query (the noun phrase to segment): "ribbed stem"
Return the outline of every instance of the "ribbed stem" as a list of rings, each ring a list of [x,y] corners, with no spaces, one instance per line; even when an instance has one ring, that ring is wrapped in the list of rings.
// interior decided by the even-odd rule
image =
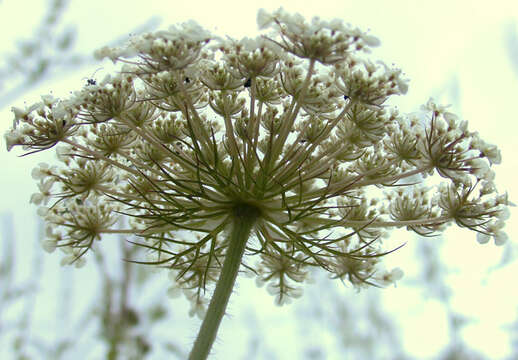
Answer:
[[[230,240],[220,276],[206,314],[188,360],[204,360],[208,358],[209,353],[217,334],[218,329],[227,306],[230,296],[232,292],[246,244],[248,240],[253,226],[259,214],[258,210],[251,206],[243,205],[235,208],[235,214],[230,235]]]

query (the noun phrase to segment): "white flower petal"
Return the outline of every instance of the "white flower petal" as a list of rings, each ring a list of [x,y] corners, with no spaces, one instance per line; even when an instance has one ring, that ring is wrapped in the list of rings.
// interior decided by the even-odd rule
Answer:
[[[499,246],[503,245],[507,242],[508,238],[508,236],[505,232],[501,231],[500,231],[496,233],[494,237],[495,245]]]
[[[485,244],[490,241],[490,236],[488,234],[482,233],[478,232],[480,233],[477,233],[477,241],[481,244]]]

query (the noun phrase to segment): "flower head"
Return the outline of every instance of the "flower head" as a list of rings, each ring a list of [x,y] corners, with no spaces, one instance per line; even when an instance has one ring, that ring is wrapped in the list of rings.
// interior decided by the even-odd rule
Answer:
[[[280,10],[270,14],[260,10],[258,24],[272,32],[255,39],[217,39],[193,22],[133,38],[126,48],[100,50],[98,54],[123,63],[122,71],[92,86],[86,86],[64,101],[48,97],[25,109],[14,108],[15,124],[5,136],[8,150],[20,144],[28,153],[48,149],[59,143],[58,152],[62,167],[40,166],[33,174],[40,182],[40,191],[30,200],[36,204],[54,202],[40,213],[54,229],[45,245],[48,251],[60,246],[67,254],[62,263],[71,264],[88,251],[103,234],[124,233],[137,237],[132,240],[149,252],[147,263],[167,267],[175,272],[175,281],[193,302],[192,314],[203,315],[205,307],[204,290],[217,279],[229,250],[229,236],[233,225],[246,218],[251,221],[250,239],[246,243],[242,265],[259,278],[280,305],[301,294],[298,284],[305,281],[308,268],[318,267],[355,286],[385,286],[401,278],[400,270],[383,271],[382,258],[398,246],[387,247],[381,242],[391,228],[405,228],[422,235],[434,235],[451,223],[476,231],[478,242],[485,243],[492,237],[498,245],[507,239],[502,230],[508,202],[494,187],[492,165],[500,162],[499,149],[482,141],[477,133],[467,131],[467,124],[430,100],[419,114],[402,115],[388,106],[391,97],[407,93],[407,82],[400,70],[366,58],[365,53],[379,42],[374,37],[337,21],[324,21],[317,18],[310,22]],[[417,183],[432,175],[442,176],[442,186],[422,186]],[[369,188],[395,186],[381,198]],[[128,228],[115,227],[119,217],[129,217]]]

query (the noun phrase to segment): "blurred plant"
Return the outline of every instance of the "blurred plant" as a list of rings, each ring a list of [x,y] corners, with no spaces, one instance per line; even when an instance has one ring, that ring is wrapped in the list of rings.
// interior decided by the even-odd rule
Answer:
[[[33,295],[36,290],[39,279],[38,275],[41,267],[41,258],[35,258],[32,264],[32,273],[29,281],[22,283],[16,281],[15,263],[17,256],[14,245],[14,241],[10,240],[14,237],[14,230],[12,226],[12,220],[11,216],[3,215],[2,220],[3,224],[2,229],[3,244],[2,255],[0,261],[0,334],[4,335],[8,334],[10,335],[13,352],[17,359],[27,359],[27,349],[30,345],[28,339],[24,335],[29,328],[33,313],[34,299]],[[22,299],[24,308],[23,315],[16,319],[11,320],[7,315],[9,309],[21,303]]]
[[[66,13],[69,0],[48,0],[48,5],[39,25],[35,27],[34,33],[32,37],[24,39],[18,41],[14,50],[2,56],[3,61],[0,65],[0,108],[12,103],[16,99],[43,80],[62,75],[66,71],[76,71],[81,67],[92,65],[95,61],[91,55],[74,51],[77,34],[76,26],[63,23],[64,14]],[[156,18],[151,18],[149,21],[136,27],[132,32],[137,34],[154,29],[160,21]],[[115,39],[110,42],[114,45],[121,43],[121,39]]]
[[[420,288],[423,292],[422,297],[427,300],[438,300],[444,306],[445,314],[448,326],[448,337],[449,341],[445,348],[441,351],[437,358],[439,360],[467,359],[481,360],[486,358],[468,345],[465,341],[462,335],[463,328],[476,320],[464,315],[464,314],[453,306],[451,298],[454,292],[447,284],[446,277],[448,273],[452,272],[448,265],[442,261],[442,257],[440,253],[443,247],[445,238],[436,238],[433,243],[427,242],[418,242],[416,249],[416,258],[420,266],[420,274],[414,279],[407,281],[407,285],[411,285]]]
[[[16,54],[7,55],[4,59],[6,62],[5,67],[0,72],[0,76],[5,80],[19,76],[23,76],[27,82],[35,82],[45,74],[51,64],[50,58],[58,55],[67,59],[66,61],[73,61],[77,56],[70,56],[69,52],[74,43],[76,34],[73,28],[67,27],[61,30],[57,29],[60,25],[60,20],[66,8],[68,1],[58,0],[49,1],[49,6],[46,14],[42,17],[41,23],[34,31],[35,35],[33,38],[18,41]]]
[[[306,359],[324,359],[341,357],[348,359],[396,359],[401,360],[410,359],[404,352],[401,342],[401,331],[397,327],[383,305],[381,294],[370,289],[357,294],[353,297],[343,297],[344,288],[339,288],[333,283],[320,279],[306,292],[311,301],[306,301],[305,305],[299,307],[300,326],[302,335],[301,344],[304,344]],[[338,344],[335,348],[323,348],[320,343],[322,338],[332,339],[331,343]],[[321,294],[326,294],[324,298]]]
[[[343,290],[328,281],[318,278],[306,293],[306,302],[298,306],[299,313],[296,317],[301,334],[299,341],[303,346],[307,359],[322,359],[342,357],[349,359],[394,359],[403,360],[418,359],[403,348],[403,332],[398,323],[398,316],[389,312],[385,306],[386,294],[369,289],[353,297],[344,297]],[[420,292],[423,301],[431,301],[438,300],[444,307],[445,318],[448,325],[448,342],[444,348],[437,350],[436,360],[473,359],[482,360],[486,358],[466,343],[462,335],[464,327],[477,321],[464,315],[461,310],[455,309],[450,299],[453,291],[448,287],[446,277],[452,271],[442,260],[441,252],[446,239],[441,237],[436,237],[433,242],[423,241],[415,241],[415,250],[411,256],[419,265],[417,277],[405,277],[404,281],[398,283],[398,288],[402,288],[406,291],[413,290]],[[331,340],[339,346],[326,348],[321,343],[323,338]],[[418,301],[415,306],[422,306],[423,302]],[[410,313],[415,310],[410,308],[405,310]]]
[[[145,294],[141,290],[147,282],[149,271],[145,271],[142,267],[138,268],[128,262],[121,263],[122,268],[118,273],[120,278],[115,280],[106,267],[106,260],[102,252],[98,251],[95,256],[99,271],[102,284],[102,290],[101,301],[96,303],[92,311],[100,320],[100,328],[99,339],[106,343],[107,353],[105,358],[111,360],[122,359],[142,359],[152,353],[153,347],[160,344],[150,344],[149,333],[154,325],[168,317],[167,310],[160,302],[144,308],[138,308],[133,304],[140,294]],[[120,242],[122,255],[126,258],[131,257],[138,249],[134,247],[130,248],[125,242]],[[134,280],[136,270],[140,272],[140,276]],[[148,293],[146,297],[152,295]]]
[[[69,311],[68,300],[80,293],[75,281],[71,281],[69,272],[63,272],[59,281],[61,285],[60,293],[51,295],[58,308],[55,319],[59,322],[58,330],[53,333],[54,340],[40,332],[39,323],[41,313],[49,313],[48,304],[42,298],[42,275],[50,276],[41,256],[34,256],[28,281],[21,282],[15,275],[17,270],[15,245],[16,241],[11,216],[4,216],[2,231],[4,247],[0,261],[0,333],[5,356],[15,359],[31,359],[35,357],[49,359],[63,359],[78,352],[87,357],[90,352],[99,351],[99,343],[93,342],[93,332],[97,332],[97,338],[106,345],[106,359],[141,359],[150,354],[175,355],[182,359],[186,356],[175,341],[170,339],[150,342],[151,330],[161,322],[171,316],[160,297],[150,303],[149,298],[156,295],[156,291],[143,291],[150,282],[150,269],[136,266],[127,262],[121,262],[121,268],[114,272],[107,269],[103,253],[99,251],[95,253],[95,262],[102,284],[98,292],[89,295],[90,305],[80,315],[75,305],[73,315]],[[123,256],[130,256],[129,251],[136,252],[137,248],[130,249],[125,242],[120,242]],[[147,298],[146,305],[137,304],[143,297]],[[38,229],[42,229],[41,224],[37,224]],[[40,241],[35,243],[40,247]]]
[[[518,21],[511,21],[504,26],[504,37],[506,44],[506,49],[508,53],[508,58],[515,73],[518,77]]]
[[[148,260],[138,262],[172,269],[174,284],[192,303],[191,313],[205,318],[189,358],[202,360],[208,356],[241,265],[282,304],[302,295],[298,284],[306,280],[308,267],[318,267],[358,288],[392,284],[402,276],[401,269],[383,270],[382,257],[398,248],[385,248],[381,239],[387,237],[390,229],[403,227],[427,237],[439,233],[450,223],[476,231],[480,244],[493,239],[498,246],[508,239],[502,229],[508,215],[506,194],[497,194],[490,165],[501,162],[498,149],[467,129],[467,123],[430,100],[419,112],[403,115],[385,105],[389,96],[406,94],[408,84],[399,70],[371,60],[364,55],[380,42],[374,37],[337,20],[307,22],[299,15],[289,15],[281,9],[271,14],[261,10],[258,15],[259,28],[271,28],[271,32],[255,39],[219,39],[191,21],[171,29],[134,37],[126,47],[100,49],[96,54],[124,64],[118,74],[88,85],[65,100],[43,95],[41,102],[24,108],[13,108],[15,118],[12,129],[5,134],[7,149],[21,145],[28,155],[55,147],[62,167],[42,164],[31,173],[39,182],[40,192],[32,196],[31,203],[51,206],[38,209],[48,225],[44,248],[50,252],[59,247],[64,253],[62,264],[84,265],[86,252],[97,247],[102,235],[117,233],[139,238],[130,242],[148,250]],[[423,178],[437,174],[445,180],[441,184],[421,185]],[[215,289],[207,309],[205,291],[215,283]],[[120,217],[130,219],[126,228],[115,226]],[[395,185],[395,191],[380,192]]]
[[[20,282],[17,276],[21,266],[28,266],[24,261],[24,257],[16,256],[16,248],[27,244],[20,245],[15,239],[11,220],[5,220],[3,246],[0,261],[0,334],[3,340],[10,342],[13,358],[21,359],[32,358],[36,348],[39,355],[49,359],[61,359],[70,351],[81,351],[82,344],[77,336],[72,340],[69,335],[63,332],[55,333],[61,338],[52,343],[48,343],[35,330],[34,318],[39,310],[36,299],[47,291],[39,287],[42,277],[42,259],[38,255],[33,259],[31,281]],[[77,34],[75,27],[64,24],[64,16],[67,10],[68,0],[48,0],[46,11],[42,14],[40,23],[35,29],[33,36],[19,41],[11,52],[4,54],[3,61],[0,65],[0,108],[23,94],[43,80],[63,74],[65,69],[77,71],[78,67],[93,63],[93,57],[73,51]],[[116,323],[113,319],[121,317],[112,307],[109,312],[98,299],[92,299],[96,309],[88,312],[76,325],[83,335],[86,327],[103,317],[112,327]],[[114,285],[109,273],[104,273],[102,279],[112,285],[103,288],[99,293],[106,299],[120,299],[118,287],[130,288],[143,286],[142,281],[125,282]],[[133,309],[135,315],[143,320],[148,328],[140,327],[145,336],[154,324],[168,314],[163,312],[157,317],[159,306],[155,304],[149,309]],[[113,340],[115,336],[107,330],[102,332],[101,339],[113,344],[118,343],[134,345],[135,324],[125,329],[128,334],[116,334],[117,340]],[[137,26],[132,32],[137,33],[156,27],[158,18],[151,18],[147,23]],[[63,312],[66,300],[75,290],[65,286],[63,296],[56,297]],[[12,311],[23,306],[23,315],[15,319],[11,319]],[[127,277],[131,271],[125,263],[123,276]],[[119,351],[119,347],[113,346],[115,354],[123,352],[127,354],[129,350]],[[72,326],[72,322],[68,319],[60,325]],[[97,259],[102,257],[102,252],[96,252]],[[112,44],[118,44],[122,40],[113,40]],[[175,342],[170,342],[169,347],[176,347]],[[39,222],[38,229],[43,228]],[[5,354],[8,350],[4,346]]]
[[[68,0],[49,0],[48,6],[40,24],[36,27],[32,38],[19,40],[14,51],[9,54],[4,54],[3,58],[4,62],[0,67],[0,107],[10,103],[13,99],[22,94],[30,87],[35,85],[47,75],[55,72],[59,69],[74,67],[85,61],[86,57],[71,52],[76,36],[76,32],[73,26],[62,26],[62,18],[68,4]]]

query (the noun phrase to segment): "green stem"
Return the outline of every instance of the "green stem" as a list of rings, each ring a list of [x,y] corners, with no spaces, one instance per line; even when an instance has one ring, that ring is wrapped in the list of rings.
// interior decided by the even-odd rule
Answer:
[[[232,292],[246,244],[248,240],[253,226],[259,214],[258,210],[254,207],[248,205],[236,206],[227,252],[221,273],[204,319],[188,360],[203,360],[207,358],[216,336],[220,324]]]

